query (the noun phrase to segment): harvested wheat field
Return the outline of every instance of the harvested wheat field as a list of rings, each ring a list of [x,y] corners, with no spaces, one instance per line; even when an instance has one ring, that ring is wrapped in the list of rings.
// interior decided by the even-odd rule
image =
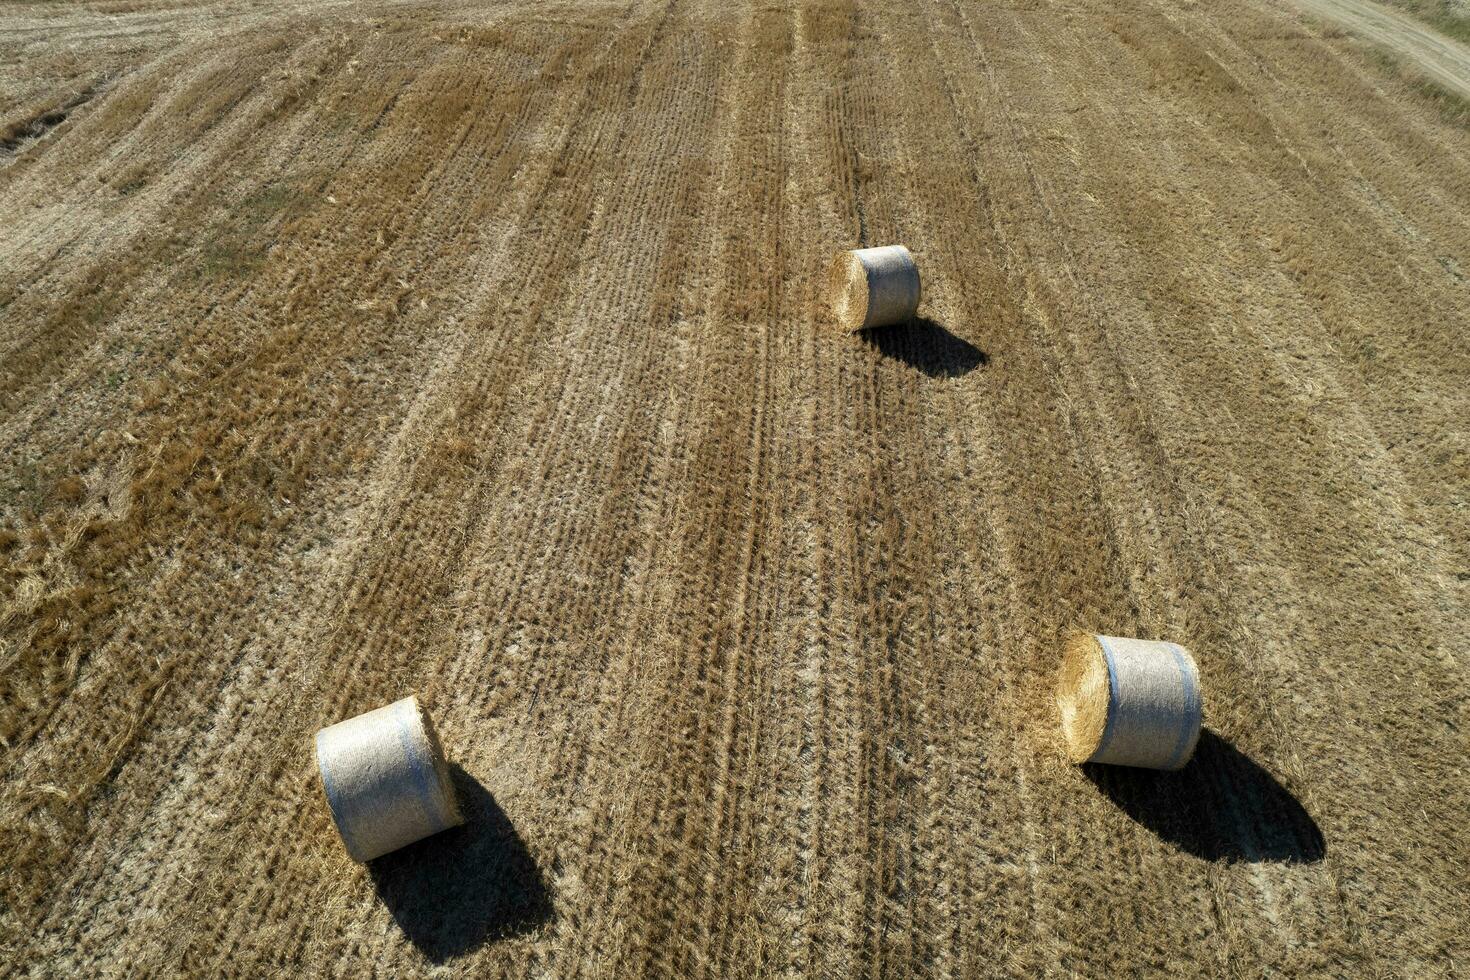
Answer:
[[[0,973],[34,975],[950,976],[1141,973],[1451,976],[1470,959],[1470,425],[1470,131],[1464,117],[1343,27],[1267,0],[670,2],[180,2],[5,3],[0,27]],[[1193,762],[1177,774],[1069,764],[1053,695],[1062,647],[1073,630],[1177,641],[1198,659],[1206,726]],[[350,861],[329,815],[311,750],[317,729],[416,693],[434,713],[467,823],[364,866]],[[918,258],[925,295],[912,325],[850,336],[828,324],[821,295],[836,251],[901,242]]]

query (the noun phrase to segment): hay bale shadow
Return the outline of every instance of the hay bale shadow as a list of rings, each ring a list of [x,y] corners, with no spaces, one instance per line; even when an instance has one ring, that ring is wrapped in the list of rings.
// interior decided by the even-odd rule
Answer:
[[[900,361],[932,378],[953,378],[962,376],[989,362],[988,356],[981,350],[929,317],[917,317],[908,323],[859,331],[859,335],[868,346],[875,349],[883,356]]]
[[[529,850],[491,793],[458,765],[451,765],[451,772],[466,823],[370,862],[369,868],[380,896],[407,937],[433,962],[440,963],[491,942],[535,930],[553,918],[552,896]]]
[[[1298,800],[1277,779],[1226,740],[1206,728],[1190,763],[1177,773],[1091,764],[1082,767],[1090,780],[1125,813],[1163,839],[1189,853],[1209,861],[1246,862],[1314,863],[1326,856],[1326,841],[1319,827]]]

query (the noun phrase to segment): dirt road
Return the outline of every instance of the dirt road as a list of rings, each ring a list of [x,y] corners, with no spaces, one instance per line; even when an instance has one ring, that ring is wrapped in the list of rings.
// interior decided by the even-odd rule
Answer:
[[[1349,45],[1266,3],[1087,0],[1080,4],[854,0],[748,6],[703,0],[535,3],[8,4],[0,13],[0,956],[4,974],[430,974],[529,976],[1447,975],[1470,958],[1470,772],[1470,498],[1470,137]],[[1086,771],[1064,763],[1051,694],[1060,640],[1075,628],[1185,641],[1203,672],[1207,736],[1180,775]],[[348,861],[326,815],[309,748],[315,729],[417,690],[431,706],[466,797],[469,825],[364,869]],[[824,328],[815,291],[836,248],[906,243],[924,270],[923,319],[909,330],[851,339]]]
[[[1337,23],[1388,49],[1417,67],[1428,77],[1444,88],[1470,100],[1470,48],[1401,12],[1368,0],[1293,0],[1298,6],[1332,22]]]

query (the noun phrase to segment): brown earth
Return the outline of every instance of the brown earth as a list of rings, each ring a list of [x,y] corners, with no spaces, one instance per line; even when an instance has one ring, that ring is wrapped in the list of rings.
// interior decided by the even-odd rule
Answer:
[[[1341,25],[1410,62],[1425,78],[1462,99],[1470,99],[1470,48],[1409,15],[1386,7],[1371,0],[1293,0],[1302,8],[1331,22]]]
[[[512,976],[1197,974],[1449,975],[1470,956],[1470,670],[1470,352],[1470,136],[1335,31],[1267,2],[850,0],[797,4],[569,0],[544,4],[7,4],[0,12],[0,933],[0,973],[406,975],[443,969]],[[1073,628],[1179,640],[1199,659],[1209,730],[1191,767],[1169,776],[1068,766],[1051,695],[1061,639]],[[457,763],[470,825],[364,868],[349,862],[328,821],[308,748],[317,727],[421,691]],[[862,339],[824,326],[815,291],[835,249],[898,241],[915,250],[927,289],[919,323]]]

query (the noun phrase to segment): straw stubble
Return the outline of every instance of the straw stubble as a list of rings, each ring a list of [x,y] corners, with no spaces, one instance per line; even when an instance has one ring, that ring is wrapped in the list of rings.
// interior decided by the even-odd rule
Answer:
[[[0,164],[0,975],[218,974],[907,976],[1452,973],[1470,958],[1465,892],[1466,733],[1464,451],[1470,348],[1449,324],[1466,323],[1470,138],[1344,41],[1269,3],[675,3],[455,4],[130,2],[6,5],[0,17],[0,127],[67,113]],[[1076,621],[1179,629],[1208,661],[1210,724],[1234,748],[1165,781],[1103,772],[1112,789],[1163,782],[1156,814],[1193,838],[1251,843],[1312,830],[1266,805],[1252,769],[1289,787],[1329,842],[1321,863],[1206,862],[1120,813],[1062,754],[1053,698],[1057,633]],[[474,730],[450,754],[494,785],[496,804],[464,798],[477,827],[415,850],[483,857],[430,888],[428,903],[496,930],[449,965],[429,959],[340,852],[306,743],[321,725],[397,699],[414,683]],[[850,344],[815,307],[831,254],[862,242],[908,242],[924,267],[923,321]],[[552,893],[549,919],[497,870],[517,838]],[[989,367],[952,379],[963,336],[983,350]],[[407,850],[383,863],[417,874]]]

